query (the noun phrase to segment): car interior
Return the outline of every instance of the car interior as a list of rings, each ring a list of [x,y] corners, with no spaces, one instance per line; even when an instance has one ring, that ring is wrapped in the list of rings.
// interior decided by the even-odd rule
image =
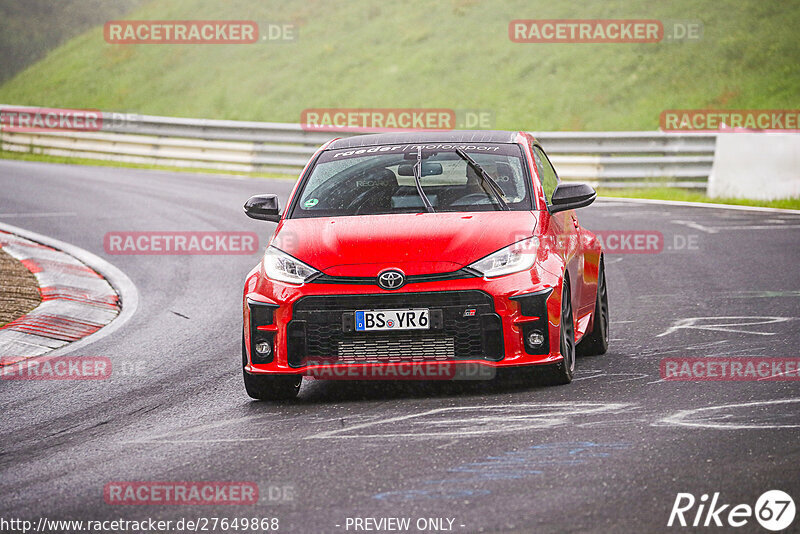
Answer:
[[[303,195],[300,205],[303,211],[312,211],[324,216],[333,211],[337,215],[368,215],[401,212],[415,212],[424,209],[424,203],[417,190],[412,165],[401,160],[389,161],[382,157],[371,166],[356,166],[342,170]],[[454,159],[452,153],[448,159],[423,162],[420,182],[426,196],[436,211],[490,211],[500,208],[477,171],[460,158]],[[510,163],[489,160],[482,163],[486,171],[502,190],[505,201],[511,209],[530,209],[530,204],[521,170],[515,173]],[[303,206],[307,198],[319,199],[313,206]]]

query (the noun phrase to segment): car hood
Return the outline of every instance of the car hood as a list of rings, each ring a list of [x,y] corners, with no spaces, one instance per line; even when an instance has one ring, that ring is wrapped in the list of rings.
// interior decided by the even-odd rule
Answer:
[[[532,235],[537,223],[536,213],[528,211],[392,214],[326,218],[285,219],[279,226],[273,239],[272,244],[307,264],[332,276],[375,276],[383,269],[391,267],[399,268],[407,275],[441,273],[455,271],[507,245]]]

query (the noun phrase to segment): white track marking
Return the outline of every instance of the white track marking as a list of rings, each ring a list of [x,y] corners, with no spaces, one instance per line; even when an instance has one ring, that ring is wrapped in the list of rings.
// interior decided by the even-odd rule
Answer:
[[[581,372],[595,373],[588,376],[575,378],[574,377],[573,381],[585,380],[603,377],[611,378],[610,380],[606,380],[606,382],[613,383],[625,382],[647,378],[649,375],[641,373],[607,373],[601,370],[582,370]],[[612,377],[627,377],[620,379],[615,379]]]
[[[121,442],[129,444],[158,442],[169,443],[180,443],[185,441],[178,439],[164,439],[167,438],[175,438],[181,435],[212,430],[219,427],[231,424],[242,423],[253,424],[254,419],[269,419],[269,416],[259,416],[255,418],[252,416],[244,416],[234,419],[225,419],[211,423],[187,427],[162,434],[142,439],[131,440]],[[206,441],[204,440],[184,440],[187,441]]]
[[[749,225],[713,226],[705,226],[693,221],[676,220],[672,220],[671,223],[679,224],[711,234],[715,234],[721,231],[726,230],[744,231],[751,230],[783,230],[793,228],[800,228],[800,225],[796,224]]]
[[[664,424],[668,425],[718,429],[730,429],[734,430],[759,429],[800,428],[800,421],[796,424],[750,424],[722,423],[717,420],[724,418],[730,418],[731,414],[710,415],[705,419],[687,420],[691,417],[699,414],[730,409],[786,404],[800,403],[800,398],[760,401],[713,406],[679,411],[653,424],[654,426]]]
[[[715,227],[716,230],[782,230],[792,228],[800,228],[800,225],[792,224],[786,224],[782,225],[747,225],[733,226]]]
[[[761,332],[741,329],[741,327],[784,322],[794,319],[790,317],[777,317],[765,316],[761,317],[749,316],[727,316],[725,317],[698,317],[679,319],[673,326],[655,337],[662,337],[682,329],[688,329],[729,332],[768,336],[777,334],[773,332]],[[698,324],[699,321],[725,321],[721,323]]]
[[[586,373],[594,373],[587,376],[582,376],[574,378],[573,377],[573,381],[577,381],[591,379],[607,375],[604,371],[600,370],[587,370],[581,369],[580,372],[581,374]]]
[[[651,420],[645,417],[639,417],[641,418],[617,419],[611,422],[605,421],[586,422],[584,423],[578,423],[575,425],[576,427],[585,428],[601,425],[613,426],[630,425],[636,424],[637,425],[646,424],[651,422]]]
[[[675,220],[670,221],[675,224],[680,224],[706,233],[713,234],[717,233],[718,231],[717,229],[704,226],[696,222],[693,221]]]
[[[720,209],[742,211],[762,212],[800,215],[800,210],[761,207],[707,203],[680,201],[674,201],[651,199],[628,198],[620,197],[598,197],[598,201],[606,201],[635,204],[653,204],[660,205],[712,209]]]
[[[159,443],[170,444],[193,443],[203,444],[208,443],[223,443],[271,441],[276,438],[273,433],[263,437],[225,437],[221,438],[209,437],[210,433],[230,425],[234,429],[246,429],[250,434],[260,426],[295,422],[295,418],[282,418],[277,414],[264,414],[260,415],[250,415],[229,419],[222,419],[218,421],[187,426],[179,429],[139,438],[119,442],[130,445]],[[370,421],[380,417],[379,415],[367,415],[359,414],[325,418],[310,416],[304,418],[306,426],[318,424],[341,424],[342,420]],[[219,432],[223,435],[229,435],[233,432],[228,429],[224,429]],[[194,434],[200,434],[204,437],[196,438],[190,436]],[[183,434],[189,437],[182,438]]]
[[[458,438],[491,434],[551,428],[569,423],[570,417],[616,413],[632,406],[628,403],[533,403],[529,404],[478,406],[459,406],[434,409],[418,413],[393,417],[343,428],[320,432],[304,439],[354,438],[358,439],[377,438]],[[389,433],[353,434],[354,431],[375,427],[379,425],[389,425]],[[415,426],[414,431],[404,432],[396,431],[400,423],[408,423]],[[439,419],[433,417],[449,414],[455,416]]]
[[[30,218],[53,217],[66,217],[77,216],[77,213],[73,212],[58,212],[42,213],[32,212],[30,213],[0,213],[0,218]]]
[[[757,381],[767,380],[772,379],[776,377],[783,376],[790,371],[784,371],[784,372],[772,374],[770,375],[771,376],[758,378]],[[765,356],[763,357],[767,357],[769,356]]]

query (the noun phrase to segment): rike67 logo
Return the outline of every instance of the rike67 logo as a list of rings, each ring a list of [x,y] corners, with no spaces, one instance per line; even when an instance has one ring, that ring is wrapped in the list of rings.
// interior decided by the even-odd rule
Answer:
[[[730,527],[737,528],[747,525],[753,518],[764,528],[771,531],[781,531],[789,527],[793,523],[796,512],[795,504],[791,496],[780,490],[769,490],[762,494],[752,507],[748,504],[741,504],[733,505],[725,503],[720,499],[720,492],[715,492],[711,497],[704,493],[698,500],[692,493],[678,493],[675,500],[667,523],[668,527],[676,526],[685,527]]]

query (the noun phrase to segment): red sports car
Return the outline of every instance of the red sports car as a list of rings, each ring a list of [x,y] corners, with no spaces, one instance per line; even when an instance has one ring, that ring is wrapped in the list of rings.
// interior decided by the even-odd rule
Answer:
[[[307,164],[282,215],[275,194],[250,197],[244,207],[247,216],[279,223],[260,264],[248,274],[244,287],[242,361],[246,392],[255,399],[292,399],[299,391],[302,375],[336,376],[356,368],[363,376],[392,377],[388,371],[402,365],[406,377],[441,376],[440,369],[516,367],[558,385],[572,381],[576,352],[605,354],[608,344],[608,308],[602,249],[594,234],[581,227],[573,209],[592,204],[597,192],[586,184],[562,183],[538,141],[526,132],[459,131],[376,134],[333,140],[319,149]]]

